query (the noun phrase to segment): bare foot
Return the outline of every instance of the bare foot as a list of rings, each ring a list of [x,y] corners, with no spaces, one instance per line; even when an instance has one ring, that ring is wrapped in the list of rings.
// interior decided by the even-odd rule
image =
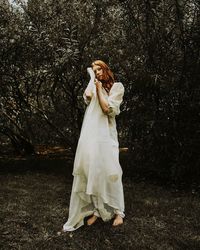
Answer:
[[[120,215],[116,215],[116,216],[112,225],[115,226],[117,226],[123,224],[123,219]]]
[[[89,226],[93,224],[94,224],[98,217],[94,215],[92,217],[87,220],[87,225],[89,225]]]

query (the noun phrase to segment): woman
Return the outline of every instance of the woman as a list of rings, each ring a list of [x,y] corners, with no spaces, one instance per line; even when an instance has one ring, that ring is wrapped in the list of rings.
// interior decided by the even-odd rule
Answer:
[[[124,88],[121,82],[114,82],[113,74],[107,65],[102,60],[97,60],[92,63],[92,68],[87,69],[91,79],[83,95],[84,100],[87,105],[84,117],[75,157],[73,171],[74,176],[70,201],[68,221],[63,226],[63,231],[73,231],[84,225],[84,217],[91,216],[87,221],[87,225],[91,225],[100,217],[106,222],[114,217],[113,226],[117,226],[123,224],[124,212],[124,198],[122,182],[122,170],[119,161],[119,147],[115,116],[119,115],[120,111],[119,107],[123,99]]]

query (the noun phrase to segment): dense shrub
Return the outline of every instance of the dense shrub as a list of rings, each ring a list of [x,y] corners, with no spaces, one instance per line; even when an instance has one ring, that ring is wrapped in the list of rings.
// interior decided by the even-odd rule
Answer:
[[[54,144],[63,144],[75,151],[85,107],[82,96],[83,91],[87,84],[86,67],[94,60],[100,58],[107,62],[115,74],[116,81],[122,81],[126,90],[121,115],[117,117],[120,146],[129,146],[128,167],[133,176],[136,170],[151,172],[159,177],[176,180],[186,179],[190,177],[198,179],[200,174],[198,149],[199,137],[199,42],[200,38],[199,11],[200,6],[198,1],[159,1],[129,0],[121,1],[113,0],[93,1],[89,0],[82,2],[76,0],[48,1],[29,0],[27,5],[22,3],[20,9],[16,8],[12,9],[6,1],[0,5],[1,18],[0,23],[1,36],[0,53],[2,59],[0,63],[1,91],[1,112],[0,131],[3,138],[8,137],[15,148],[21,153],[34,153],[34,145],[39,143]]]

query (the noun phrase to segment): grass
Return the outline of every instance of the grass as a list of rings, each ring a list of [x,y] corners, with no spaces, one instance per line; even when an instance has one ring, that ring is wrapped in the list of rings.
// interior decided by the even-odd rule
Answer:
[[[126,217],[123,225],[117,228],[112,228],[112,221],[104,223],[100,220],[90,227],[84,226],[74,232],[60,233],[63,224],[67,218],[72,179],[62,174],[57,173],[36,171],[26,171],[19,173],[1,173],[0,178],[0,249],[70,249],[74,250],[85,249],[132,249],[136,250],[155,249],[164,250],[181,249],[194,250],[200,249],[200,199],[197,193],[186,192],[169,189],[142,181],[138,182],[134,182],[127,178],[123,180],[125,197],[126,213]]]

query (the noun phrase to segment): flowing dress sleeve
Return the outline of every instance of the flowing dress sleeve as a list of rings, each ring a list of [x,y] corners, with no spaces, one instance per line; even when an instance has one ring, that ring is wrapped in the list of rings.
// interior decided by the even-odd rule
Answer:
[[[115,116],[120,114],[120,106],[123,100],[124,92],[124,87],[122,83],[120,82],[116,82],[111,89],[108,98],[108,115],[111,117],[115,117]]]
[[[94,83],[95,79],[95,74],[92,68],[90,66],[89,68],[88,66],[87,71],[90,77],[90,81],[89,81],[88,85],[83,94],[84,102],[88,105],[90,102],[93,96],[94,94],[95,96],[95,93],[96,87]],[[85,92],[87,91],[91,91],[92,94],[91,99],[86,97],[86,93]]]
[[[92,98],[91,96],[91,99],[87,98],[86,95],[86,91],[91,91],[92,93],[92,97],[95,93],[95,87],[94,83],[90,80],[83,94],[84,103],[85,102],[88,106]]]
[[[88,106],[89,104],[91,100],[92,99],[87,98],[85,92],[85,90],[83,94],[84,101]]]

